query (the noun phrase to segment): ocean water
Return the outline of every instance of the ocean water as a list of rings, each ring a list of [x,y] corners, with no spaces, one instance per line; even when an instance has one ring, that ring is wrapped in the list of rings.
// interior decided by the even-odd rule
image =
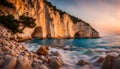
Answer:
[[[51,47],[52,46],[57,46],[57,48],[52,48],[49,50],[54,51],[58,51],[62,54],[61,57],[63,59],[65,67],[64,65],[63,69],[80,69],[78,68],[85,69],[101,69],[101,66],[100,65],[96,66],[91,65],[93,66],[91,66],[87,65],[89,66],[80,67],[75,64],[81,59],[84,59],[89,61],[90,62],[94,64],[99,57],[104,57],[108,54],[114,54],[118,55],[120,52],[120,36],[105,36],[101,38],[92,39],[88,38],[90,39],[85,38],[77,39],[36,39],[30,40],[24,43],[29,50],[34,51],[35,51],[42,45]],[[67,48],[69,50],[63,50]],[[58,47],[63,47],[62,49]]]
[[[34,44],[35,47],[38,47],[35,45],[53,46],[71,46],[74,48],[71,48],[72,50],[79,51],[79,49],[83,48],[87,49],[88,48],[103,48],[107,49],[116,48],[120,48],[120,36],[103,36],[105,37],[91,39],[91,38],[86,39],[88,38],[74,39],[35,39],[25,42],[27,43]]]

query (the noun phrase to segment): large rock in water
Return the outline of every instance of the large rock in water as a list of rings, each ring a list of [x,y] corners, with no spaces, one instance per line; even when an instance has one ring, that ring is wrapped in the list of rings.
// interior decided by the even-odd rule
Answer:
[[[105,60],[103,59],[105,58],[101,57],[95,62],[97,63],[101,63]]]
[[[116,57],[117,56],[111,55],[107,55],[105,58],[105,59],[102,66],[103,69],[111,69],[112,65],[113,62]]]
[[[83,60],[78,60],[80,61],[76,64],[82,66],[89,64],[88,61],[87,62],[84,58]]]
[[[0,10],[1,10],[7,14],[13,14],[17,19],[18,17],[19,16],[23,14],[27,15],[36,19],[36,27],[32,28],[30,28],[26,27],[23,31],[23,33],[16,33],[19,34],[19,39],[21,36],[21,39],[24,38],[24,40],[28,38],[30,39],[33,35],[33,37],[46,38],[80,38],[84,37],[89,38],[99,37],[99,33],[92,27],[87,23],[84,21],[82,21],[82,20],[72,16],[69,14],[64,12],[58,11],[60,10],[55,10],[55,8],[51,5],[50,4],[50,3],[46,1],[48,0],[6,0],[12,3],[15,7],[15,9],[13,8],[9,8],[0,4]],[[32,36],[30,35],[33,34]]]
[[[63,64],[61,59],[59,58],[61,57],[52,57],[50,60],[49,66],[53,69],[60,69],[61,68]]]
[[[47,55],[48,53],[49,48],[45,46],[41,46],[37,51],[37,54],[40,55]]]
[[[113,61],[111,69],[120,69],[120,58],[118,58]]]

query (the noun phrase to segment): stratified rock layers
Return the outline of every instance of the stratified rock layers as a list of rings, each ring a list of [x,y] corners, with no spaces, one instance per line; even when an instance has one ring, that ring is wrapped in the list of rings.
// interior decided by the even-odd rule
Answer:
[[[99,33],[87,23],[83,22],[85,21],[81,21],[74,23],[74,22],[71,18],[69,14],[65,13],[62,16],[59,11],[54,9],[51,5],[51,7],[43,0],[7,0],[12,3],[14,4],[12,5],[14,5],[16,9],[8,8],[4,6],[0,5],[0,10],[1,10],[6,13],[9,14],[7,13],[13,14],[17,19],[19,15],[25,14],[32,17],[36,19],[36,27],[35,27],[31,29],[32,28],[28,28],[26,27],[23,32],[24,33],[17,33],[17,37],[18,36],[22,38],[30,38],[34,37],[39,38],[84,38],[82,37],[87,38],[92,38],[99,37]]]

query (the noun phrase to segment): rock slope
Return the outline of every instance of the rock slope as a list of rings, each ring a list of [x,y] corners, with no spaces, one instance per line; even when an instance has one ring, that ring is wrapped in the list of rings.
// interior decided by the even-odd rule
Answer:
[[[65,12],[63,12],[57,9],[48,2],[45,0],[6,0],[9,2],[13,4],[15,8],[9,8],[5,6],[4,7],[1,3],[0,7],[0,11],[1,10],[7,14],[13,14],[17,19],[18,17],[19,16],[23,14],[30,16],[36,19],[36,27],[35,27],[31,29],[32,28],[28,28],[26,27],[23,32],[24,33],[19,33],[16,35],[20,38],[24,38],[29,39],[33,37],[38,38],[83,38],[81,37],[86,38],[92,38],[99,37],[99,33],[87,23],[77,18],[72,16]]]
[[[60,56],[54,55],[57,53],[55,52],[50,52],[48,47],[42,46],[39,48],[37,52],[32,52],[27,50],[26,47],[19,43],[14,41],[14,37],[13,39],[14,35],[10,32],[12,31],[10,31],[3,26],[0,25],[0,69],[60,69],[58,68],[62,67],[63,64]],[[55,65],[57,66],[54,66]]]

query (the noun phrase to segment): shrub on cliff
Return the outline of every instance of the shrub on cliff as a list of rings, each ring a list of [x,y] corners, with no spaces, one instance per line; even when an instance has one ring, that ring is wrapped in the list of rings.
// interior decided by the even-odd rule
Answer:
[[[6,0],[0,0],[0,4],[1,4],[10,8],[15,8],[12,3],[11,3]]]
[[[9,29],[14,33],[18,32],[19,30],[18,29],[19,25],[19,21],[16,19],[15,19],[13,15],[7,14],[9,15],[4,16],[6,15],[1,15],[0,18],[0,23],[7,27]]]
[[[23,25],[24,26],[22,30],[24,30],[25,26],[26,27],[32,28],[36,26],[35,21],[36,20],[31,17],[23,15],[22,14],[19,18],[19,20]]]
[[[27,27],[32,28],[36,26],[35,21],[36,20],[31,17],[23,15],[20,16],[19,19],[15,19],[13,15],[9,14],[7,15],[1,15],[0,18],[0,23],[2,24],[13,32],[13,33],[22,32],[26,26]],[[21,22],[23,25],[24,26],[22,30],[19,29],[20,25]]]

